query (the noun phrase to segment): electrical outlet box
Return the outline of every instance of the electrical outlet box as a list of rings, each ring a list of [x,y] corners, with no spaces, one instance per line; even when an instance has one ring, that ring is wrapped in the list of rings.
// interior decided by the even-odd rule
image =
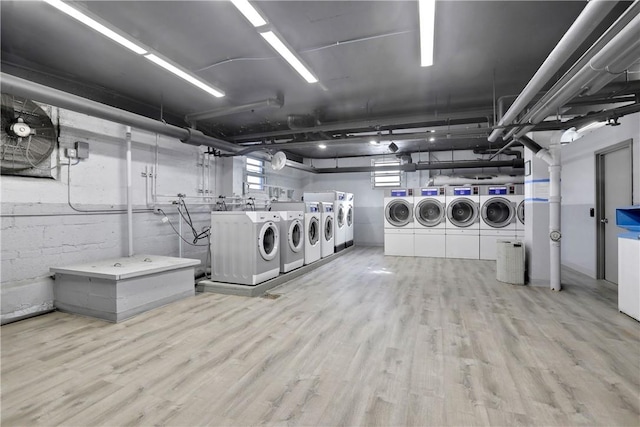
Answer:
[[[74,159],[77,158],[77,150],[74,148],[67,148],[66,151],[66,157],[70,159]]]
[[[87,159],[89,156],[89,145],[87,142],[81,141],[77,141],[75,144],[75,148],[77,152],[77,157],[80,159]]]

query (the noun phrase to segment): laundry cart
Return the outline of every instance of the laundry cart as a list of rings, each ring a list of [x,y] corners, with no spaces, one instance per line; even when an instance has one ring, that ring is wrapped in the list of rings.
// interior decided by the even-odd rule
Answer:
[[[496,266],[497,280],[502,282],[520,285],[525,285],[525,248],[524,243],[520,241],[504,240],[497,241],[497,249]]]

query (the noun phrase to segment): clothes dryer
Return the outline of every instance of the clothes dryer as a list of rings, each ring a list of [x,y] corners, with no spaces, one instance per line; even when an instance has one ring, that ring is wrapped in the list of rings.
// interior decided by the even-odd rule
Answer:
[[[255,285],[278,276],[280,272],[279,228],[280,216],[277,212],[255,211],[217,211],[211,213],[211,280],[215,281],[246,285]]]
[[[479,190],[479,186],[452,186],[446,188],[446,201],[447,219],[445,232],[446,232],[446,258],[479,259]]]
[[[346,236],[345,247],[353,246],[354,242],[354,206],[355,208],[354,199],[354,193],[346,193],[346,202],[347,206],[346,217]]]
[[[507,185],[493,186],[487,185],[480,187],[480,259],[489,260],[496,260],[497,241],[502,240],[513,240],[516,236],[516,213],[517,203],[515,193],[515,186],[511,185]]]
[[[321,214],[321,257],[323,258],[333,254],[334,252],[334,214],[333,210],[334,204],[330,202],[319,202],[320,206]]]
[[[304,265],[310,264],[317,261],[321,258],[321,214],[318,202],[272,202],[271,209],[275,211],[293,211],[304,212],[304,228],[305,232],[304,239]]]
[[[446,202],[445,187],[429,187],[425,188],[419,188],[414,190],[414,255],[420,257],[425,257],[444,258],[446,255],[446,211],[445,206]]]
[[[514,184],[515,189],[516,211],[516,220],[515,224],[516,232],[516,239],[520,241],[524,241],[525,237],[525,212],[524,189],[524,184]]]
[[[304,265],[304,213],[300,211],[280,211],[280,273],[286,273]]]
[[[414,256],[414,221],[413,208],[414,198],[412,189],[392,189],[385,191],[385,196],[383,201],[384,213],[384,254],[392,256]]]
[[[339,191],[325,191],[321,192],[306,192],[302,195],[305,202],[330,202],[334,204],[334,251],[337,252],[345,248],[346,236],[346,193]]]

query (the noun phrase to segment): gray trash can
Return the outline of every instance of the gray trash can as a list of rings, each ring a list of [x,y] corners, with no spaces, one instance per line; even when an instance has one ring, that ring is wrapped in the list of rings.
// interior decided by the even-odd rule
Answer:
[[[520,285],[525,285],[525,250],[524,243],[520,241],[497,241],[497,251],[496,266],[497,280],[502,282]]]

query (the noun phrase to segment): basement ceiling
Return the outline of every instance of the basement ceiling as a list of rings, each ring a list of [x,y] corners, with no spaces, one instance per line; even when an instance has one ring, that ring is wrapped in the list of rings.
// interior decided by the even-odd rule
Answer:
[[[197,127],[206,134],[239,143],[301,141],[349,136],[353,130],[374,132],[391,117],[423,115],[441,123],[438,141],[397,139],[401,151],[421,151],[462,148],[487,147],[486,129],[492,125],[496,98],[519,93],[587,3],[580,1],[437,1],[434,66],[420,68],[417,1],[259,1],[253,2],[319,78],[320,84],[308,84],[279,57],[229,1],[92,1],[75,3],[226,92],[225,98],[214,98],[40,1],[1,1],[2,70],[6,72],[120,108],[180,126],[188,126],[185,115],[231,107],[277,97],[285,99],[282,107],[265,107],[196,122]],[[363,142],[331,145],[325,151],[314,145],[288,150],[301,157],[339,157],[389,152],[386,145],[375,146]],[[333,133],[269,136],[274,131],[290,129],[287,117],[313,125],[360,121],[370,123],[366,129],[350,129],[348,125]],[[465,127],[465,138],[452,139],[446,130],[450,113],[472,111],[467,116],[481,118]],[[594,34],[591,41],[622,12],[622,7],[615,9]]]

